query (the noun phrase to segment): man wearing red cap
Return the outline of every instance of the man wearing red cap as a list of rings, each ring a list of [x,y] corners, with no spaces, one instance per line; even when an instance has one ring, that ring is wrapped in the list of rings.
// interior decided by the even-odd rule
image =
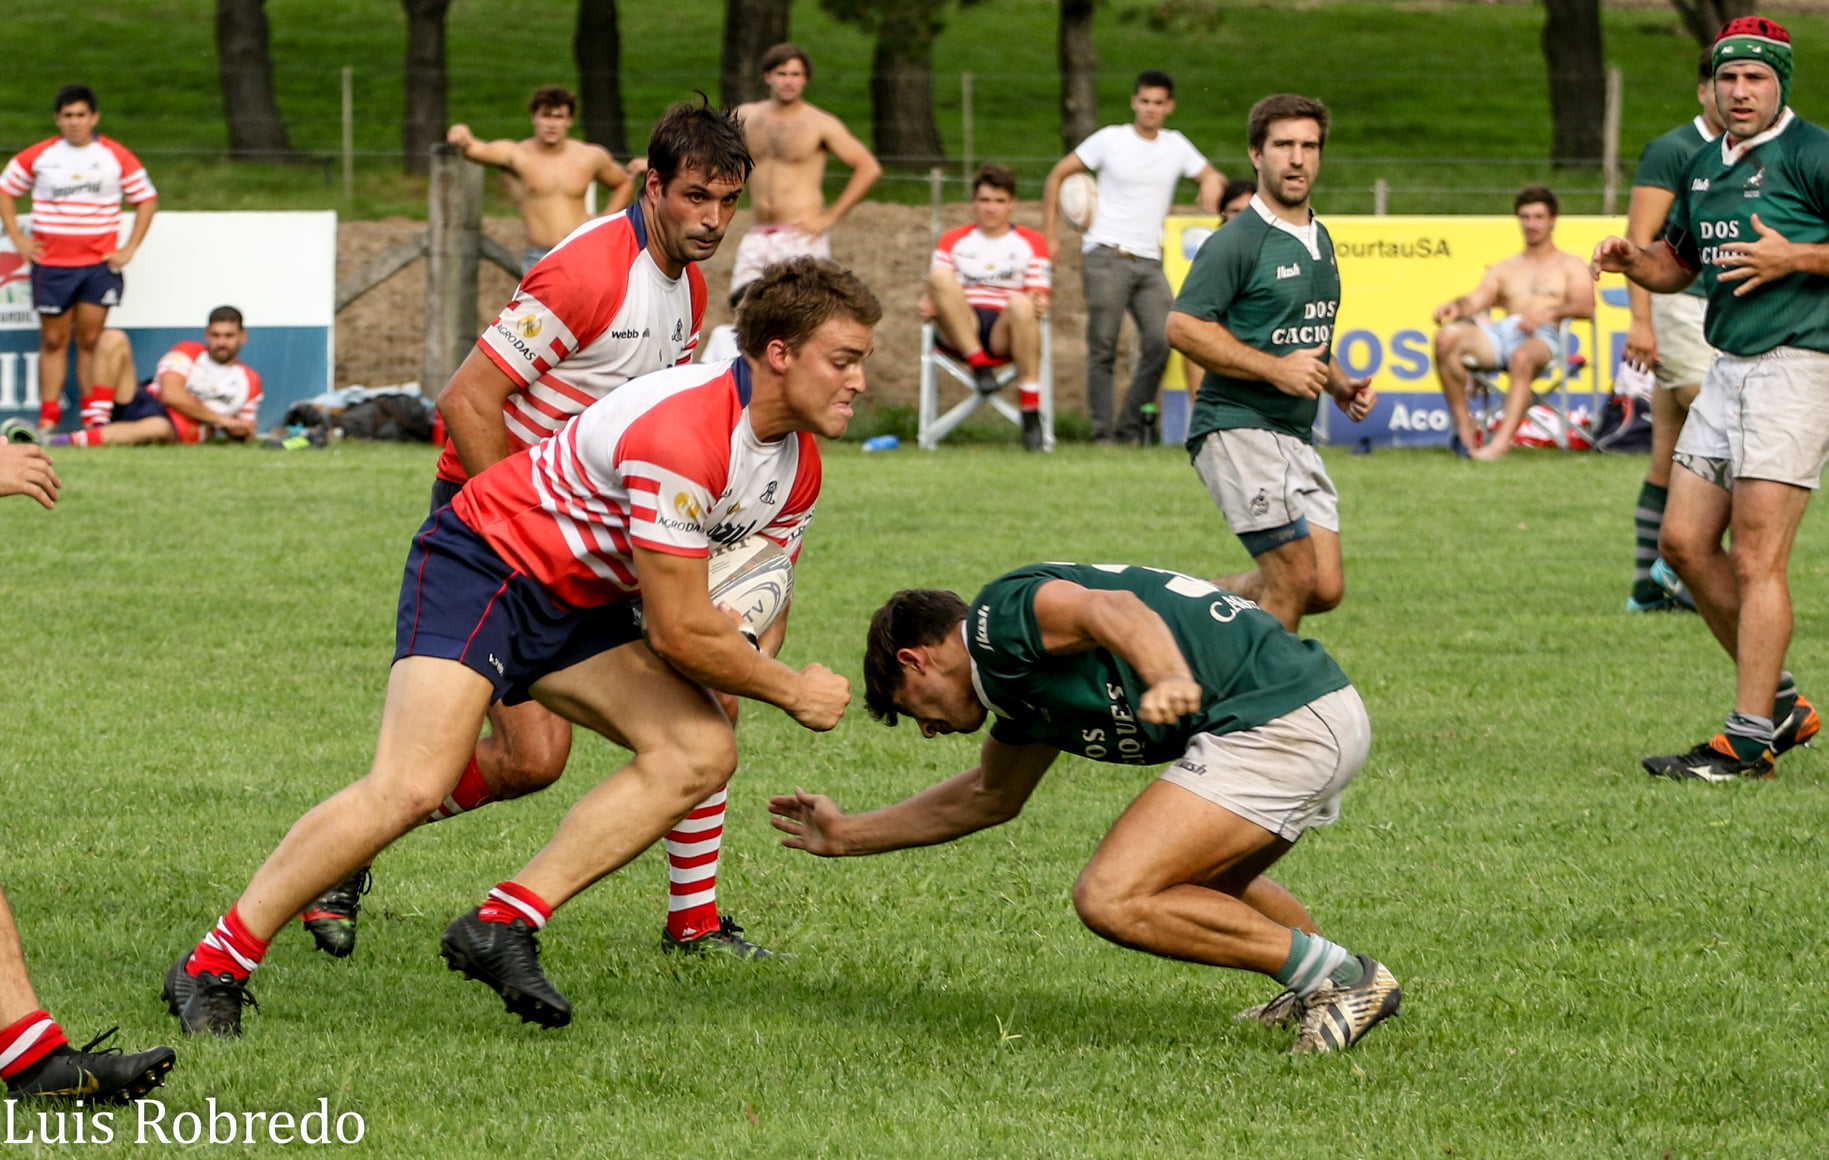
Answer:
[[[1726,130],[1719,143],[1698,151],[1685,170],[1661,240],[1645,248],[1612,236],[1595,248],[1594,271],[1619,272],[1654,293],[1675,293],[1699,277],[1708,295],[1706,339],[1721,355],[1707,374],[1678,442],[1659,548],[1689,589],[1714,634],[1737,664],[1736,701],[1721,733],[1686,753],[1645,758],[1643,766],[1652,775],[1717,782],[1773,776],[1775,758],[1820,731],[1820,719],[1783,665],[1793,626],[1787,567],[1792,541],[1829,457],[1829,412],[1822,407],[1829,378],[1829,132],[1797,117],[1787,105],[1793,62],[1791,39],[1782,25],[1762,17],[1742,17],[1723,26],[1712,49],[1716,103]]]

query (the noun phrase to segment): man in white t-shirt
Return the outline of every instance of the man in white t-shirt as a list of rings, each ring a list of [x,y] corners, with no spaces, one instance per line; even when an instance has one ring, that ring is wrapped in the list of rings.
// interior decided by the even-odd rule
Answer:
[[[1146,71],[1137,78],[1131,103],[1135,121],[1098,130],[1057,163],[1044,186],[1043,229],[1051,259],[1058,250],[1058,207],[1061,182],[1076,172],[1094,172],[1098,179],[1098,209],[1084,236],[1082,276],[1087,313],[1087,404],[1095,442],[1136,441],[1142,436],[1142,406],[1154,401],[1169,352],[1164,330],[1173,295],[1161,267],[1161,233],[1179,181],[1185,177],[1198,183],[1197,202],[1204,213],[1216,215],[1225,179],[1182,133],[1162,128],[1175,106],[1172,78],[1158,71]],[[1128,309],[1139,331],[1140,357],[1120,415],[1114,425],[1112,410],[1113,369],[1122,317]]]

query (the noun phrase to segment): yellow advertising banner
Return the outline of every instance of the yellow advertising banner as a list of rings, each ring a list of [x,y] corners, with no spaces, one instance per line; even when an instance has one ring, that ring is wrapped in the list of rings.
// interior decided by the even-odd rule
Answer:
[[[1331,406],[1324,426],[1330,442],[1418,445],[1446,443],[1451,424],[1434,370],[1432,313],[1439,305],[1476,287],[1489,264],[1521,252],[1522,238],[1515,218],[1496,216],[1342,216],[1323,219],[1334,243],[1343,289],[1332,351],[1349,375],[1370,375],[1381,396],[1379,406],[1363,423],[1353,424]],[[1592,327],[1578,321],[1574,335],[1577,351],[1601,367],[1601,386],[1610,389],[1624,346],[1629,319],[1623,278],[1607,274],[1596,289],[1600,358],[1594,359]],[[1165,224],[1164,268],[1171,285],[1178,288],[1202,242],[1218,227],[1216,217],[1170,217]],[[1558,218],[1554,235],[1557,246],[1586,260],[1602,237],[1625,232],[1624,218],[1565,216]],[[1175,417],[1185,414],[1186,399],[1164,395],[1164,434]],[[1163,384],[1167,391],[1185,391],[1181,359],[1173,359]]]

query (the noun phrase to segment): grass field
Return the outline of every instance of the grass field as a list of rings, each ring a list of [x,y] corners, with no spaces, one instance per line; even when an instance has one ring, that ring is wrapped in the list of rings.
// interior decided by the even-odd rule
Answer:
[[[1077,870],[1148,772],[1063,760],[1016,822],[943,848],[824,863],[774,845],[764,797],[800,784],[856,809],[895,800],[974,761],[972,741],[882,729],[860,711],[818,737],[762,706],[746,716],[722,877],[725,907],[792,962],[679,961],[658,953],[665,862],[653,852],[563,909],[544,939],[546,965],[578,1016],[557,1034],[521,1026],[436,959],[439,931],[540,845],[570,802],[619,763],[608,744],[582,738],[558,787],[413,834],[382,858],[355,958],[333,962],[284,931],[254,983],[262,1004],[241,1042],[181,1043],[167,1110],[358,1111],[373,1156],[1186,1157],[1796,1157],[1821,1153],[1826,1089],[1825,758],[1800,751],[1766,784],[1709,788],[1650,782],[1637,757],[1691,744],[1715,728],[1730,699],[1730,669],[1694,618],[1622,614],[1639,460],[1524,453],[1486,471],[1433,452],[1327,456],[1343,496],[1350,592],[1340,611],[1308,622],[1363,690],[1378,737],[1338,824],[1305,840],[1279,870],[1333,937],[1389,962],[1405,984],[1406,1011],[1347,1056],[1290,1059],[1285,1037],[1229,1018],[1275,989],[1267,980],[1157,960],[1103,943],[1078,925],[1067,895]],[[13,673],[0,775],[9,789],[1,866],[42,999],[76,1036],[118,1022],[133,1046],[176,1034],[157,997],[161,971],[224,908],[296,815],[367,768],[380,707],[400,564],[430,483],[430,450],[347,445],[300,456],[211,447],[63,455],[64,498],[54,514],[15,499],[0,505],[7,556],[0,666]],[[1244,563],[1179,453],[1069,447],[1043,458],[991,445],[867,456],[847,444],[829,454],[826,492],[802,565],[788,660],[824,660],[858,680],[864,621],[889,590],[924,583],[962,590],[1032,558],[1141,562],[1210,575]],[[1808,693],[1824,681],[1827,543],[1817,512],[1792,561],[1799,625],[1791,662]],[[130,1148],[132,1115],[119,1114],[116,1149]]]
[[[1099,7],[1095,30],[1102,120],[1126,120],[1129,83],[1142,68],[1165,68],[1179,80],[1180,108],[1172,122],[1229,171],[1243,170],[1243,121],[1257,97],[1296,85],[1330,103],[1338,118],[1317,200],[1324,213],[1370,213],[1372,182],[1383,177],[1392,187],[1391,212],[1505,212],[1516,187],[1553,176],[1578,213],[1599,209],[1597,174],[1549,170],[1550,132],[1539,5],[1319,0],[1290,5],[1248,0],[1115,0]],[[422,186],[398,174],[405,16],[394,0],[269,0],[276,88],[295,145],[314,159],[288,166],[227,163],[208,0],[95,0],[74,13],[52,4],[7,14],[8,66],[0,76],[0,151],[11,151],[51,133],[48,100],[59,85],[80,76],[103,94],[105,129],[142,153],[170,209],[337,209],[352,217],[425,214]],[[996,0],[952,11],[934,53],[936,114],[951,158],[963,152],[960,73],[973,73],[975,155],[1016,162],[1025,179],[1039,180],[1060,150],[1053,0]],[[538,83],[575,78],[569,43],[577,5],[571,0],[459,1],[449,15],[450,114],[487,134],[524,135],[526,94]],[[658,111],[696,86],[715,93],[723,4],[716,0],[620,5],[629,144],[639,150]],[[1667,6],[1605,11],[1606,59],[1625,74],[1622,145],[1629,163],[1642,143],[1692,115],[1694,47]],[[870,39],[804,0],[793,7],[792,34],[813,53],[818,72],[810,95],[868,137]],[[1829,13],[1786,13],[1798,52],[1794,104],[1808,116],[1829,90]],[[355,69],[356,148],[363,153],[354,203],[342,201],[340,175],[330,160],[340,144],[340,68]],[[878,186],[878,199],[926,201],[926,179],[889,178]],[[511,212],[495,191],[491,212]]]

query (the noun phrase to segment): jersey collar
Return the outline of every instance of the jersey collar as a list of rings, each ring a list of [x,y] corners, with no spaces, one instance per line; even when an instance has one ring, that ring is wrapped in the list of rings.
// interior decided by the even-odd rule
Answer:
[[[1786,129],[1794,119],[1794,115],[1788,105],[1770,128],[1744,141],[1734,142],[1730,134],[1724,132],[1721,137],[1723,165],[1732,165],[1738,162],[1748,148],[1762,144],[1776,137]]]
[[[1719,135],[1712,132],[1705,117],[1699,114],[1692,120],[1692,125],[1698,133],[1704,143],[1712,142]]]
[[[1309,221],[1305,226],[1299,227],[1292,225],[1274,213],[1263,199],[1261,193],[1253,194],[1250,205],[1266,223],[1289,234],[1301,242],[1313,260],[1320,262],[1321,254],[1318,239],[1318,226],[1311,206],[1309,212]]]
[[[961,641],[965,645],[970,671],[971,682],[975,694],[979,701],[999,717],[1010,718],[1009,714],[994,704],[988,696],[984,688],[978,664],[971,655],[969,641],[967,634],[967,621],[962,621],[959,630]]]
[[[747,359],[739,354],[732,367],[732,375],[740,405],[745,408],[749,406],[753,389],[753,383]]]
[[[648,243],[648,232],[639,197],[628,206],[626,211],[637,243],[638,250],[646,250]]]

